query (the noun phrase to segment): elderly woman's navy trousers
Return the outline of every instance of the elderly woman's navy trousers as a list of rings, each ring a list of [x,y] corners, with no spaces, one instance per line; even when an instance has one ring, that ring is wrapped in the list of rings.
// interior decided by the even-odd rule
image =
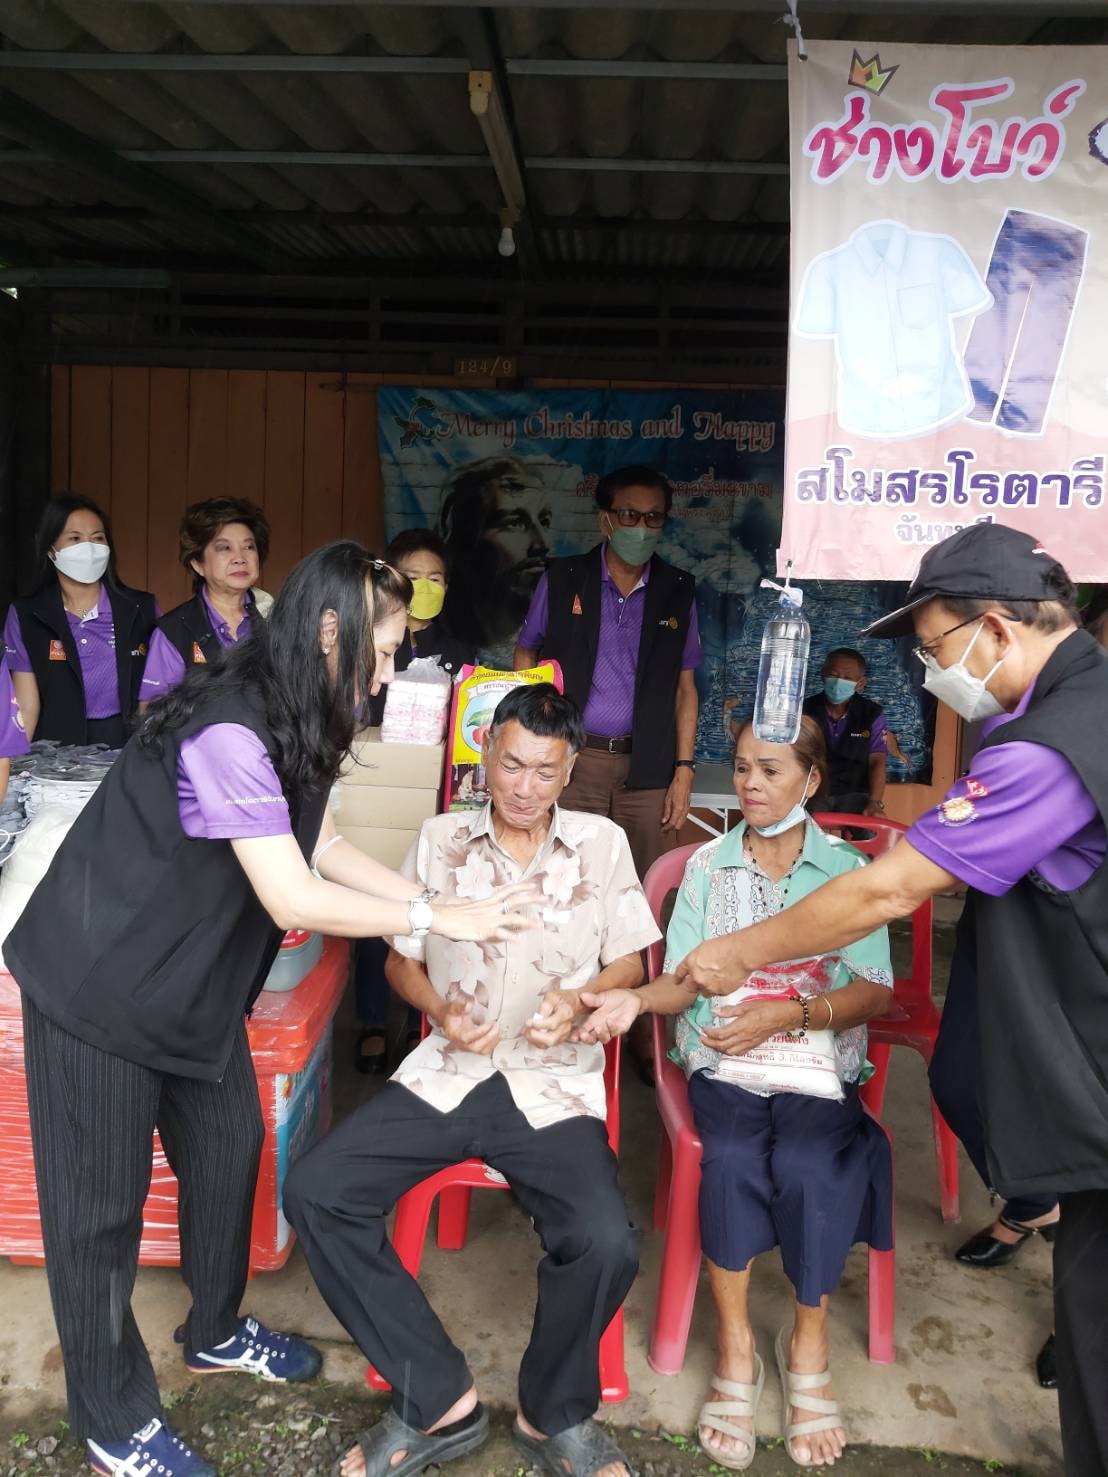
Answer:
[[[780,1246],[783,1266],[801,1304],[816,1306],[838,1286],[851,1245],[862,1241],[881,1251],[892,1248],[892,1166],[888,1142],[879,1126],[864,1113],[856,1085],[848,1085],[842,1104],[795,1093],[761,1097],[699,1071],[689,1081],[689,1099],[703,1145],[700,1216],[702,1250],[711,1261],[726,1270],[743,1271],[754,1256]]]

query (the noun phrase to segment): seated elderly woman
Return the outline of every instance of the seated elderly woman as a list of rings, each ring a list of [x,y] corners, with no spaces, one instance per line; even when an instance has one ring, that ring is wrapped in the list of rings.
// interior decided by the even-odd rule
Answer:
[[[777,1335],[776,1357],[786,1401],[785,1448],[798,1466],[830,1465],[844,1452],[845,1438],[828,1370],[828,1307],[852,1244],[861,1240],[879,1249],[891,1248],[891,1165],[886,1138],[859,1103],[858,1084],[867,1070],[865,1021],[885,1013],[893,980],[886,928],[808,967],[813,993],[727,1003],[690,995],[669,973],[704,939],[732,933],[788,908],[830,878],[865,864],[859,851],[822,831],[805,812],[827,777],[826,749],[818,724],[806,717],[794,745],[762,743],[748,723],[738,734],[733,784],[745,818],[734,830],[700,848],[690,859],[668,928],[665,974],[646,988],[608,992],[578,1031],[579,1039],[602,1041],[622,1032],[642,1010],[678,1015],[675,1057],[689,1076],[689,1097],[703,1149],[700,1207],[701,1238],[717,1309],[719,1350],[716,1374],[699,1418],[699,1442],[716,1463],[741,1471],[754,1460],[754,1422],[765,1376],[747,1309],[753,1259],[776,1246],[795,1293],[794,1327]],[[815,1032],[833,1029],[833,1057],[844,1095],[841,1101],[792,1091],[767,1094],[729,1079],[730,1061],[805,1025]]]

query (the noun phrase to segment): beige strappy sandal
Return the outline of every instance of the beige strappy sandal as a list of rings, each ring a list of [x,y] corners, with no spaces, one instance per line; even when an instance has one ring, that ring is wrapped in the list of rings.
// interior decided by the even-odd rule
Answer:
[[[807,1392],[826,1386],[830,1380],[830,1369],[814,1374],[801,1374],[791,1371],[788,1366],[788,1330],[783,1328],[778,1333],[775,1348],[776,1359],[781,1381],[783,1405],[783,1422],[786,1452],[795,1465],[806,1467],[814,1465],[810,1458],[806,1460],[800,1458],[793,1452],[792,1443],[799,1438],[806,1438],[819,1432],[840,1428],[842,1424],[837,1402],[813,1396]],[[818,1418],[811,1421],[788,1423],[789,1409],[794,1408],[811,1412]]]
[[[713,1463],[735,1471],[743,1471],[750,1467],[756,1453],[756,1438],[753,1431],[734,1424],[734,1418],[749,1418],[753,1424],[764,1385],[765,1371],[762,1359],[755,1353],[756,1382],[752,1385],[739,1383],[716,1375],[712,1377],[711,1388],[730,1398],[723,1400],[708,1400],[703,1404],[697,1420],[699,1445]],[[741,1443],[740,1450],[722,1451],[704,1442],[699,1435],[699,1427],[708,1427]]]

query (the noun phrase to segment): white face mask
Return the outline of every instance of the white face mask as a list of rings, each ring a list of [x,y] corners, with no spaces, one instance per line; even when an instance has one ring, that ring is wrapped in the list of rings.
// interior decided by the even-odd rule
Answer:
[[[811,766],[804,782],[801,798],[788,813],[785,817],[767,826],[752,826],[759,836],[767,838],[777,837],[805,821],[807,817],[806,803],[808,786],[813,770]]]
[[[960,659],[948,668],[941,668],[930,653],[920,653],[926,672],[923,685],[936,699],[943,702],[967,722],[977,721],[998,715],[1004,711],[1002,705],[987,689],[987,685],[1003,663],[1003,656],[983,679],[970,674],[965,664],[984,627],[980,624]]]
[[[78,583],[91,584],[99,582],[107,569],[110,559],[110,550],[107,544],[84,542],[66,546],[54,552],[53,560],[58,571]]]

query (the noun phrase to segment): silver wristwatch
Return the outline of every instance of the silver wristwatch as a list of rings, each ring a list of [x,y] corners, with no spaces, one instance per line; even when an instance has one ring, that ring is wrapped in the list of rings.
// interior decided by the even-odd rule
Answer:
[[[431,900],[438,895],[434,889],[428,888],[409,903],[408,917],[411,938],[425,938],[430,931],[434,920]]]

